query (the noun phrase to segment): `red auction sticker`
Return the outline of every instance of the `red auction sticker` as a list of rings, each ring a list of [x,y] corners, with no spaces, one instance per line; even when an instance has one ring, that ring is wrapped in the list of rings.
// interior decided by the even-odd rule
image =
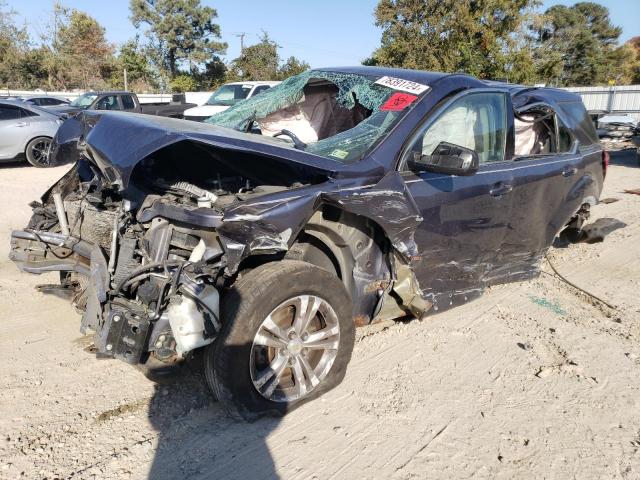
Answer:
[[[388,99],[380,108],[381,111],[398,111],[402,110],[411,104],[417,97],[417,96],[411,94],[399,92],[394,92]]]

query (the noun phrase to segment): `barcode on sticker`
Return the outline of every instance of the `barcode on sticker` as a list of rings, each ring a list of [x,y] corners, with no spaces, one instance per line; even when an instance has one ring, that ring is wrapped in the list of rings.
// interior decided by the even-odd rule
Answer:
[[[429,86],[399,78],[384,76],[373,83],[394,89],[403,91],[411,93],[418,95],[426,91],[430,88]]]

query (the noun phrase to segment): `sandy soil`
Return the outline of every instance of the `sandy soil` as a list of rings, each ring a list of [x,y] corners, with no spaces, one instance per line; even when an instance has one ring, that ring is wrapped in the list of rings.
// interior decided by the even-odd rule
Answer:
[[[22,274],[7,260],[9,230],[25,225],[30,211],[26,204],[63,173],[63,169],[43,170],[17,166],[0,167],[0,205],[4,205],[0,226],[0,349],[6,357],[0,375],[0,478],[149,478],[153,479],[258,478],[314,479],[513,478],[640,478],[640,230],[640,196],[622,193],[625,188],[640,188],[640,170],[632,157],[614,159],[602,196],[620,200],[595,207],[592,218],[611,217],[628,224],[597,244],[581,244],[552,249],[550,256],[560,272],[615,306],[614,310],[591,300],[547,273],[533,281],[494,288],[478,300],[448,312],[384,329],[361,330],[345,381],[337,389],[280,420],[268,419],[249,424],[231,422],[207,393],[200,373],[188,368],[171,384],[156,385],[120,361],[100,360],[83,350],[88,341],[78,333],[79,317],[65,301],[35,292],[33,286],[56,279]]]

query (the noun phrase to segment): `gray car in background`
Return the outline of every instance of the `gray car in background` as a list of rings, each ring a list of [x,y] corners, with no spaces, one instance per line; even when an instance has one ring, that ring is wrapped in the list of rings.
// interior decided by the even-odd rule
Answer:
[[[0,100],[0,162],[16,161],[25,158],[32,165],[38,167],[45,167],[49,165],[48,158],[51,141],[62,121],[59,115],[22,101],[12,100]]]
[[[52,96],[41,95],[37,96],[20,97],[24,102],[44,108],[56,106],[63,106],[68,105],[72,102],[66,99]]]

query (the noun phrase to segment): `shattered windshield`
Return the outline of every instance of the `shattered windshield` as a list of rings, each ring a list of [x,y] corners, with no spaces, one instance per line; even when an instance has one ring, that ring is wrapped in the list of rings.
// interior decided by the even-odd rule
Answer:
[[[390,77],[368,76],[356,74],[311,70],[290,78],[261,94],[239,103],[227,110],[212,116],[206,122],[240,131],[278,138],[296,148],[345,163],[352,163],[357,161],[390,131],[420,94],[428,90],[427,86]]]
[[[82,108],[86,108],[90,106],[94,101],[97,97],[97,94],[84,94],[71,102],[70,106],[75,107]]]
[[[246,98],[251,90],[251,85],[231,84],[223,86],[213,93],[206,103],[206,105],[219,106],[230,106]]]

